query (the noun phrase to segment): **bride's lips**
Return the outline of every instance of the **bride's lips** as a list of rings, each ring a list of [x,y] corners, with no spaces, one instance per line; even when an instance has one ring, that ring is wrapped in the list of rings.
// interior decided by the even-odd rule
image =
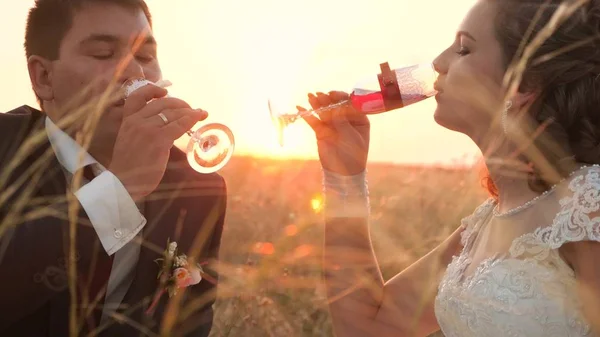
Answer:
[[[435,101],[439,103],[442,95],[443,93],[443,89],[439,84],[437,81],[434,84],[434,90],[437,92],[435,96]]]

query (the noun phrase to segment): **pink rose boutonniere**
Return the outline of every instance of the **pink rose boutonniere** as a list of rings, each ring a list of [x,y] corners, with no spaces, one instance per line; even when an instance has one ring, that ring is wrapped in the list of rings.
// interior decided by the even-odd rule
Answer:
[[[159,300],[166,291],[171,297],[177,294],[178,289],[197,284],[203,279],[202,275],[205,274],[200,263],[194,266],[189,264],[187,256],[183,254],[178,255],[177,242],[167,242],[167,248],[164,253],[164,258],[159,258],[154,261],[160,264],[162,261],[162,265],[157,277],[160,281],[160,289],[156,294],[151,304],[146,313],[149,314],[153,311]]]

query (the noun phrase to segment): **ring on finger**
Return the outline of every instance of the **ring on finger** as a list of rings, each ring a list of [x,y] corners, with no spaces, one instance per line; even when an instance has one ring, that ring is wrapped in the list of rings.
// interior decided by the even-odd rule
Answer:
[[[166,126],[169,122],[169,121],[165,115],[161,112],[159,113],[158,114],[158,115],[163,121]]]

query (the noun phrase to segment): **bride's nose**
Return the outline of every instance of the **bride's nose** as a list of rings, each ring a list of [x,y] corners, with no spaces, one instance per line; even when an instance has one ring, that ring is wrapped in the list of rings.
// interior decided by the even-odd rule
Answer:
[[[446,60],[445,53],[441,53],[440,55],[435,58],[432,64],[435,71],[440,74],[446,74],[448,71],[448,63]]]

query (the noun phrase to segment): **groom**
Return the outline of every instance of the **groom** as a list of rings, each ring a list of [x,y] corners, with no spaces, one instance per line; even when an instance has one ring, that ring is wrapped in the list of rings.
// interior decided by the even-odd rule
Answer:
[[[226,185],[218,174],[199,175],[190,168],[183,153],[172,144],[197,122],[206,118],[207,113],[175,98],[168,98],[164,89],[149,84],[132,93],[127,99],[113,100],[102,106],[98,100],[113,80],[119,85],[130,79],[145,78],[156,83],[161,77],[149,10],[143,0],[37,0],[28,17],[25,44],[30,80],[41,109],[22,106],[0,116],[0,336],[69,336],[74,329],[81,335],[122,336],[154,335],[163,332],[171,336],[208,336],[212,323],[217,276],[211,267],[218,256],[226,206]],[[177,252],[202,265],[201,270],[189,265],[177,273],[183,286],[174,297],[161,293],[165,288],[158,277],[162,264],[154,261],[163,257],[168,241],[177,243]],[[84,105],[93,102],[102,109],[87,151],[83,150],[85,132],[79,132],[94,113]],[[79,111],[88,111],[83,117],[70,124]]]

